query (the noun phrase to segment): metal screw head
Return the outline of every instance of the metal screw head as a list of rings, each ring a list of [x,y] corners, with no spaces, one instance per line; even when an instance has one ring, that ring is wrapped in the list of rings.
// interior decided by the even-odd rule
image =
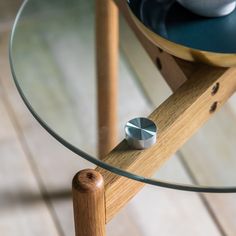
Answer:
[[[157,133],[158,131],[156,126],[154,122],[149,119],[141,117],[139,118],[135,118],[127,122],[125,126],[125,131],[126,139],[129,145],[134,148],[137,149],[146,149],[156,143],[157,137]]]

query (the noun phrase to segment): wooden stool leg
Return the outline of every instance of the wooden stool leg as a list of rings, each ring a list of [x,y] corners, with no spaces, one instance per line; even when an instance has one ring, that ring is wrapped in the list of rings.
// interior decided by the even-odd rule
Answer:
[[[74,214],[75,228],[76,236],[105,236],[105,214],[104,191],[104,184],[102,175],[94,170],[85,169],[81,171],[75,175],[72,184],[72,190],[73,200]]]
[[[115,4],[112,0],[96,0],[96,30],[97,74],[97,86],[98,108],[98,128],[99,132],[98,136],[99,142],[99,157],[101,158],[110,152],[113,147],[115,147],[117,138],[117,82],[118,60],[118,24],[119,19],[118,14],[118,9]]]

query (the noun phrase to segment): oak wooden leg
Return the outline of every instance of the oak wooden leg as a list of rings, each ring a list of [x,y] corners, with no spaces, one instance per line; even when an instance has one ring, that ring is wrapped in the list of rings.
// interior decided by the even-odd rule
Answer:
[[[110,152],[112,148],[115,147],[117,138],[117,82],[118,60],[118,18],[118,9],[115,4],[112,0],[96,0],[96,36],[97,80],[98,113],[98,128],[99,132],[98,136],[99,152],[99,157],[101,158]]]
[[[94,170],[86,169],[77,173],[74,178],[72,184],[73,205],[74,209],[74,216],[75,228],[76,236],[105,236],[105,214],[104,191],[104,184],[102,175]]]

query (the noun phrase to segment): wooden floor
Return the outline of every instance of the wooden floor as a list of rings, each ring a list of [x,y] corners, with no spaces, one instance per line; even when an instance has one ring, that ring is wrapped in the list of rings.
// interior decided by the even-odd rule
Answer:
[[[0,156],[0,235],[6,236],[51,235],[64,236],[73,235],[74,230],[71,197],[71,179],[78,170],[93,166],[65,148],[50,136],[33,118],[22,102],[11,79],[8,60],[7,49],[11,21],[19,4],[16,0],[2,0],[0,4],[0,11],[4,13],[0,15]],[[146,186],[114,219],[107,227],[108,236],[121,236],[125,235],[138,236],[212,236],[225,235],[232,236],[236,235],[236,194],[199,194],[166,189],[157,187]],[[202,129],[157,173],[155,177],[175,182],[211,184],[211,185],[224,184],[233,185],[236,181],[235,167],[236,163],[236,97],[234,96],[221,111]],[[120,120],[124,121],[133,116],[148,113],[169,95],[170,91],[146,55],[130,30],[122,20],[120,75],[120,104],[127,104],[120,107]],[[45,46],[50,47],[49,55],[57,64],[48,64],[53,68],[57,66],[67,75],[70,89],[77,86],[72,79],[75,65],[70,57],[70,52],[67,46],[67,54],[63,54],[64,45],[53,43],[47,37],[47,44],[38,44],[38,50],[42,51]],[[53,109],[53,103],[48,106],[46,97],[44,109]],[[87,149],[92,151],[95,140],[88,145]],[[66,94],[63,98],[67,106],[70,100]],[[222,158],[227,160],[219,162],[213,160]],[[59,84],[55,89],[55,97],[58,93]],[[73,50],[73,40],[71,40],[71,50]],[[70,116],[66,118],[73,122]],[[78,104],[72,104],[78,108]],[[139,107],[133,106],[138,103]],[[85,68],[84,72],[90,70]],[[224,163],[223,166],[217,163]]]

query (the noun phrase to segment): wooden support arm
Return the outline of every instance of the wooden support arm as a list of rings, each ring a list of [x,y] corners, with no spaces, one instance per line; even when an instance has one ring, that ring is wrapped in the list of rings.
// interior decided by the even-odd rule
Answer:
[[[104,160],[111,165],[132,173],[146,177],[150,177],[164,164],[166,160],[182,146],[226,101],[233,94],[236,89],[236,68],[227,69],[223,68],[215,68],[207,66],[201,66],[183,85],[149,116],[156,124],[159,128],[159,134],[158,141],[154,146],[149,149],[141,151],[130,149],[125,141],[121,142]],[[97,167],[96,170],[102,174],[104,178],[105,186],[106,218],[106,223],[143,187],[142,183],[131,180],[127,178],[116,175],[101,168]],[[219,89],[216,91],[213,89],[217,83]]]

